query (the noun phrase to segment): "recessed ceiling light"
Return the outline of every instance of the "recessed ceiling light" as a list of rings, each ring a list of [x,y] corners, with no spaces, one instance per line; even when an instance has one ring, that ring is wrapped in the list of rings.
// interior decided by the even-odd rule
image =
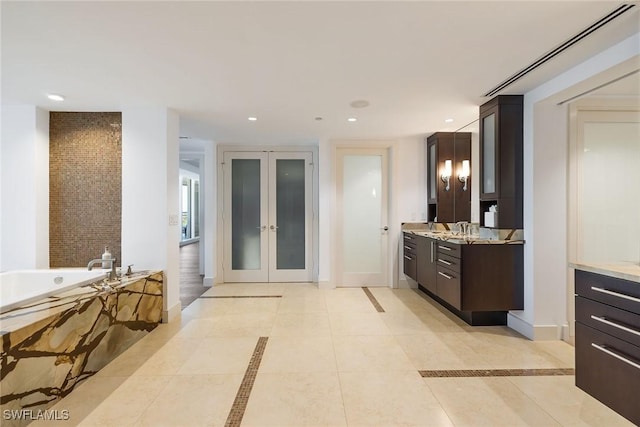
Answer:
[[[248,117],[248,120],[251,121],[257,121],[257,117]]]
[[[448,118],[444,120],[446,123],[451,123],[455,120],[452,118]]]
[[[57,94],[48,94],[47,96],[50,100],[57,101],[64,101],[64,96]]]
[[[356,122],[357,120],[356,118],[353,117],[346,119],[350,122]]]
[[[350,103],[351,107],[356,108],[364,108],[370,105],[369,101],[365,100],[355,100]]]

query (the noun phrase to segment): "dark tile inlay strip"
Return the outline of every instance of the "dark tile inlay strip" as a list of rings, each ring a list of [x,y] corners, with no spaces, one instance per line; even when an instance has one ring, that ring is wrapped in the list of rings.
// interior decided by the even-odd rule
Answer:
[[[420,370],[419,372],[422,377],[427,378],[469,377],[489,377],[512,376],[550,376],[575,375],[575,370],[572,368],[549,368],[545,369],[504,369],[482,370]]]
[[[365,293],[378,312],[386,312],[383,308],[379,303],[375,297],[368,288],[369,287],[364,287],[362,288]]]
[[[248,401],[261,361],[268,339],[268,337],[260,337],[257,343],[244,376],[225,424],[225,427],[239,427],[245,412]]]
[[[255,295],[229,296],[222,295],[218,296],[203,296],[205,295],[198,297],[199,298],[215,299],[236,298],[282,298],[282,295]]]

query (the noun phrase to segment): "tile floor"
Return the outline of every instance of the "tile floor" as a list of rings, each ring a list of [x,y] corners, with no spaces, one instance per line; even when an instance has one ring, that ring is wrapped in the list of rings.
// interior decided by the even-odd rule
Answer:
[[[320,290],[312,284],[225,284],[212,288],[182,311],[182,321],[161,325],[51,409],[70,411],[70,421],[35,422],[31,425],[96,426],[311,426],[619,426],[632,424],[574,386],[573,375],[535,376],[423,377],[419,371],[449,370],[456,371],[489,370],[556,369],[573,367],[573,347],[563,342],[531,342],[505,327],[470,327],[415,290],[369,289],[385,312],[378,312],[363,289]],[[263,354],[255,353],[260,336],[267,339]],[[235,399],[243,383],[245,408],[236,406],[243,396]],[[233,406],[241,415],[228,416]]]

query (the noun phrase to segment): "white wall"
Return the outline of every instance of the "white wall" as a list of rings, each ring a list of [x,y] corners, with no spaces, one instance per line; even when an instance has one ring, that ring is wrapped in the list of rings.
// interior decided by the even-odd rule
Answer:
[[[1,113],[2,125],[0,144],[1,185],[0,194],[2,210],[0,215],[0,271],[20,269],[49,268],[49,112],[33,106],[4,106]]]
[[[163,321],[169,321],[180,314],[179,285],[179,242],[180,238],[179,191],[179,179],[178,116],[172,111],[162,108],[132,108],[123,110],[122,115],[122,265],[134,264],[134,270],[147,269],[165,270],[164,304]]]
[[[559,293],[567,290],[567,244],[566,240],[567,202],[568,146],[567,109],[556,104],[562,101],[597,86],[638,67],[640,51],[640,37],[639,33],[606,50],[527,93],[524,98],[524,230],[526,243],[524,248],[525,290],[525,310],[509,312],[508,325],[531,339],[557,339],[567,335],[567,307],[554,300],[567,301]]]
[[[203,176],[201,183],[202,205],[204,205],[203,226],[201,242],[201,253],[204,257],[204,277],[203,284],[206,286],[211,286],[216,282],[217,248],[216,239],[218,234],[217,229],[217,198],[216,194],[217,182],[216,155],[216,146],[213,142],[205,146],[205,152],[201,172]]]

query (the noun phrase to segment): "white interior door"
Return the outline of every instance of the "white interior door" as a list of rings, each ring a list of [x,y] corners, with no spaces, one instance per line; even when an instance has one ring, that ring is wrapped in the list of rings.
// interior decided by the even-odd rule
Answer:
[[[224,152],[224,205],[223,209],[224,235],[224,248],[223,273],[225,282],[304,282],[312,280],[312,223],[313,219],[312,204],[312,152]]]
[[[337,257],[338,269],[337,286],[388,286],[388,149],[339,149],[337,151],[337,208],[338,222]]]

